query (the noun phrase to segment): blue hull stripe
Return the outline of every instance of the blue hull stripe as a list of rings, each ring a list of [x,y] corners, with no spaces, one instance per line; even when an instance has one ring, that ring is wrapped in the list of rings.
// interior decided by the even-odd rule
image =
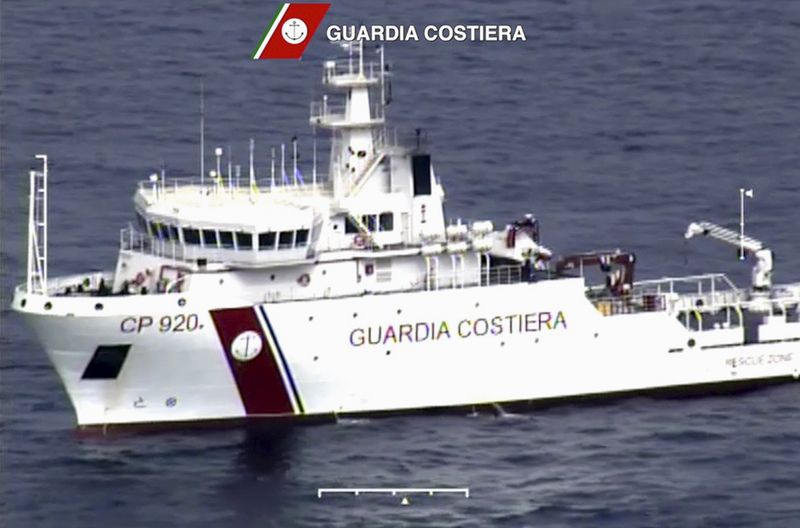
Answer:
[[[269,319],[263,306],[259,304],[259,309],[267,325],[268,330],[277,350],[278,356],[288,379],[289,383],[300,412],[302,414],[306,414],[299,393],[285,357]]]

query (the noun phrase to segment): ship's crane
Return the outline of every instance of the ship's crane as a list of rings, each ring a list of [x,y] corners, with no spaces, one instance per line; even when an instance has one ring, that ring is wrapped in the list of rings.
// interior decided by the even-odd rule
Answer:
[[[735,246],[742,252],[739,257],[743,259],[745,255],[753,255],[757,261],[752,270],[752,287],[754,291],[766,292],[770,290],[772,283],[773,261],[773,252],[760,241],[751,237],[742,235],[732,230],[707,221],[689,223],[685,235],[686,240],[698,235],[708,236]]]

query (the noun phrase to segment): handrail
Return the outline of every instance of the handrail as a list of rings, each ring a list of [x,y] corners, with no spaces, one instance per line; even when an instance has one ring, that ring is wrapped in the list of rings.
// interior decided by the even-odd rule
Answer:
[[[156,200],[164,195],[195,191],[199,194],[212,197],[239,197],[266,194],[287,194],[309,196],[318,195],[329,196],[332,192],[332,184],[328,179],[326,174],[320,175],[318,172],[316,182],[308,182],[301,184],[282,184],[280,175],[277,175],[275,181],[270,178],[262,178],[255,180],[252,186],[248,178],[240,178],[238,182],[234,179],[229,183],[224,176],[218,184],[208,179],[202,180],[198,177],[173,177],[162,180],[155,183],[148,180],[143,180],[138,183],[138,190],[145,194],[151,194]]]

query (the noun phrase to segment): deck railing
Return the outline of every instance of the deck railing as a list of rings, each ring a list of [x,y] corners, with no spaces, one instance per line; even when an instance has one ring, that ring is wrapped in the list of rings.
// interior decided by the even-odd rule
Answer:
[[[291,181],[287,184],[282,181],[282,176],[278,173],[274,180],[270,178],[262,178],[255,180],[252,186],[248,178],[244,177],[228,179],[227,175],[215,180],[210,177],[202,179],[198,177],[181,177],[161,179],[155,182],[147,180],[138,182],[138,191],[157,200],[162,197],[182,193],[194,193],[212,198],[243,198],[268,194],[273,195],[311,196],[317,195],[326,196],[332,195],[332,185],[328,180],[327,174],[317,174],[316,181],[312,181],[313,175],[304,175],[304,183],[296,182],[291,176],[287,175]]]

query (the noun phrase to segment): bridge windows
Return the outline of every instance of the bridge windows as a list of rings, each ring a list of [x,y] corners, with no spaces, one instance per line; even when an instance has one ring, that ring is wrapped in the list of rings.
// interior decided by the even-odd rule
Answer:
[[[231,249],[235,248],[234,244],[233,233],[229,231],[219,231],[218,233],[220,246],[223,248]]]
[[[200,245],[200,231],[197,229],[183,227],[183,238],[185,244],[196,245]]]
[[[153,220],[151,221],[137,213],[137,220],[152,237],[162,241],[168,241],[189,246],[201,246],[207,249],[223,248],[244,251],[266,251],[280,249],[290,249],[307,247],[310,242],[310,228],[301,228],[296,230],[255,232],[246,231],[220,230],[213,228],[202,228],[186,226]]]
[[[279,249],[292,249],[294,241],[294,237],[295,231],[283,231],[279,233],[279,241],[278,245]]]
[[[202,229],[202,239],[204,247],[211,248],[218,248],[218,241],[217,234],[216,230],[210,229]]]
[[[309,233],[309,229],[299,229],[296,233],[295,243],[295,247],[303,247],[307,245],[308,241]]]
[[[159,227],[157,223],[153,221],[149,222],[150,229],[149,231],[151,236],[155,237],[156,238],[161,238],[160,235]]]
[[[276,236],[276,232],[264,232],[259,234],[258,240],[259,246],[259,250],[263,251],[266,250],[272,250],[275,248]]]
[[[236,232],[236,244],[238,249],[243,250],[248,250],[252,249],[252,234],[247,232]]]

